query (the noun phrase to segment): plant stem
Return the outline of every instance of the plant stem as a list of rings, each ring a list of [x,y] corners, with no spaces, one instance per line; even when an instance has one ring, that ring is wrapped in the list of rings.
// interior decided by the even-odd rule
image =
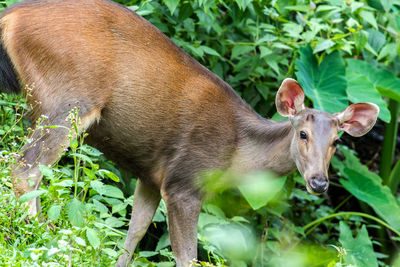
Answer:
[[[384,185],[388,185],[390,188],[390,173],[393,161],[394,154],[395,150],[396,142],[398,127],[398,120],[400,108],[400,103],[394,100],[390,99],[389,102],[389,109],[391,113],[391,121],[386,126],[384,137],[382,150],[381,154],[380,171],[379,173],[382,178]]]
[[[375,221],[387,228],[399,236],[400,236],[400,232],[398,231],[382,220],[374,216],[365,213],[357,212],[338,212],[340,213],[335,213],[318,219],[311,222],[303,227],[303,230],[306,230],[312,226],[321,224],[323,221],[331,219],[336,217],[348,215],[353,215],[367,218]]]

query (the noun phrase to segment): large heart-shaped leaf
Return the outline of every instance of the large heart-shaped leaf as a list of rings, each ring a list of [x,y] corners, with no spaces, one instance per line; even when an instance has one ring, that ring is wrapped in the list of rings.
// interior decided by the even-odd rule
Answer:
[[[373,267],[377,267],[378,265],[377,259],[374,253],[373,247],[367,231],[365,225],[363,225],[356,238],[353,238],[352,232],[345,222],[340,221],[340,235],[339,240],[346,252],[343,257],[346,264],[357,266]]]
[[[379,69],[364,61],[352,59],[348,59],[347,62],[348,66],[348,70],[359,74],[364,76],[366,80],[372,83],[379,92],[382,95],[390,98],[400,102],[400,79],[396,77],[393,73],[387,70],[383,69]]]
[[[379,118],[386,122],[390,122],[391,117],[390,112],[387,107],[387,103],[382,97],[372,82],[369,81],[364,75],[349,69],[346,70],[347,84],[347,92],[349,100],[354,103],[363,102],[370,102],[374,103],[379,106],[380,109]]]
[[[296,75],[300,84],[303,88],[305,93],[312,101],[314,105],[314,108],[332,113],[341,111],[347,107],[346,85],[345,70],[344,63],[340,54],[336,51],[328,55],[319,65],[315,56],[310,46],[299,48],[300,57],[296,62]]]
[[[374,209],[374,211],[394,228],[400,231],[400,207],[395,198],[388,187],[383,185],[380,177],[376,174],[369,171],[367,167],[361,164],[358,159],[349,149],[341,147],[341,150],[346,158],[345,161],[339,161],[336,157],[332,159],[332,164],[347,179],[340,179],[340,183],[353,195],[360,200],[365,202]]]

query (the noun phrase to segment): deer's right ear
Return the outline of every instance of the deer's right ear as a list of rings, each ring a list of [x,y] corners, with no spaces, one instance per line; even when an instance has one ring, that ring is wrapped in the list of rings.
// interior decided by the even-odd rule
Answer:
[[[302,88],[299,83],[295,80],[290,78],[286,78],[282,83],[277,93],[275,102],[278,113],[283,116],[287,117],[294,116],[300,112],[304,107],[304,93]]]

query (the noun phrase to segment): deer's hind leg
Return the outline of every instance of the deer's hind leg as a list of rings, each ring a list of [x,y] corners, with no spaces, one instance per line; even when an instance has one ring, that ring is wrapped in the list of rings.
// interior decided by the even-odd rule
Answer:
[[[68,139],[70,124],[66,120],[69,111],[61,112],[54,111],[54,114],[50,114],[41,127],[36,127],[28,143],[21,149],[21,156],[16,164],[12,168],[11,174],[15,193],[18,198],[24,194],[38,189],[42,178],[42,174],[39,169],[39,165],[53,165],[57,160],[64,149],[68,147],[69,143],[69,137]],[[79,115],[81,124],[78,130],[80,132],[88,127],[100,118],[100,110],[81,106]],[[39,198],[35,198],[27,203],[29,207],[29,215],[34,216],[40,213],[40,202]],[[71,106],[71,110],[74,105],[66,105]]]

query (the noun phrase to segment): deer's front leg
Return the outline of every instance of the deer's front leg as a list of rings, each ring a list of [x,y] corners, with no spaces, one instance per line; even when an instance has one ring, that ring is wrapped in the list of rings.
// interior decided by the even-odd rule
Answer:
[[[159,204],[161,198],[159,190],[150,187],[139,180],[137,180],[134,196],[132,213],[129,225],[129,227],[125,243],[124,244],[124,252],[119,258],[116,266],[120,267],[124,267],[129,265],[131,259],[134,251],[138,243],[142,238],[146,232],[154,216],[156,210]]]
[[[198,218],[201,208],[202,202],[198,194],[191,192],[187,192],[183,190],[179,193],[174,190],[170,190],[176,192],[170,192],[167,190],[163,192],[163,197],[166,202],[169,222],[169,230],[172,248],[175,258],[177,267],[185,267],[190,266],[190,262],[195,259],[197,259],[197,230]]]

